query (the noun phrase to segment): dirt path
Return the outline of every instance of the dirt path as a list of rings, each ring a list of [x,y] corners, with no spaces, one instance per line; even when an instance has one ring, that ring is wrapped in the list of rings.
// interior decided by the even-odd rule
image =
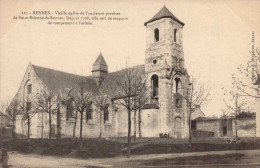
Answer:
[[[15,168],[17,167],[22,168],[49,168],[53,167],[58,168],[71,168],[75,167],[79,168],[88,167],[131,167],[146,166],[141,164],[145,161],[165,160],[165,158],[170,159],[181,157],[195,156],[199,156],[211,154],[216,154],[220,155],[229,154],[239,153],[240,154],[244,154],[245,156],[242,161],[239,162],[239,164],[244,165],[260,165],[260,150],[245,150],[243,151],[223,151],[201,152],[184,153],[166,154],[161,154],[139,155],[134,155],[130,158],[120,157],[113,158],[95,159],[87,159],[69,158],[65,158],[50,156],[44,156],[31,154],[27,155],[18,153],[14,153],[10,152],[9,155],[9,163],[10,167]],[[214,166],[212,165],[204,165],[207,166]],[[235,165],[238,163],[236,161]]]

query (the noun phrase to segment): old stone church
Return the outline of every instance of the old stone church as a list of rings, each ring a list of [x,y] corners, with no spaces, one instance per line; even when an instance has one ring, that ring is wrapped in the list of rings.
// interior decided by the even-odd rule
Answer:
[[[158,137],[162,133],[168,134],[174,138],[183,138],[188,137],[188,116],[189,110],[187,100],[189,96],[189,77],[184,65],[184,56],[182,42],[182,34],[184,23],[178,19],[164,6],[157,14],[144,24],[146,31],[146,41],[145,64],[132,67],[145,74],[148,80],[147,85],[150,89],[148,102],[143,106],[137,116],[137,136],[148,137]],[[114,72],[108,72],[108,65],[106,64],[105,57],[100,53],[92,67],[92,76],[80,76],[55,70],[34,65],[30,62],[15,98],[21,102],[27,102],[28,110],[32,110],[33,105],[30,101],[35,94],[41,90],[50,87],[50,83],[55,84],[56,88],[61,89],[68,88],[74,85],[78,79],[82,79],[87,89],[100,94],[109,95],[111,99],[114,98],[112,92],[111,87],[116,87],[115,79],[121,77],[117,74],[125,70],[121,70]],[[83,122],[83,137],[98,137],[100,132],[100,127],[102,127],[102,137],[118,137],[127,136],[127,111],[124,107],[114,108],[111,101],[107,107],[102,118],[98,114],[98,109],[93,105],[89,114],[84,113]],[[60,131],[57,127],[57,116],[53,115],[52,129],[54,136],[58,132],[64,137],[72,137],[74,119],[70,115],[68,107],[61,108]],[[48,114],[37,113],[32,117],[31,124],[31,138],[47,138],[49,135],[49,129]],[[16,134],[27,135],[27,125],[18,115],[16,123]],[[77,123],[76,136],[79,137],[79,126]],[[134,126],[132,125],[132,131]]]

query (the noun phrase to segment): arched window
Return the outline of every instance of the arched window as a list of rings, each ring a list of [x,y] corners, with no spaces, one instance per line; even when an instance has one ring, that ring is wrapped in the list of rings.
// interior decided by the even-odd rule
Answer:
[[[175,79],[176,93],[178,93],[180,85],[180,79],[178,78]]]
[[[183,102],[182,101],[183,99],[181,94],[177,93],[174,94],[174,99],[175,107],[178,108],[182,108],[182,104]]]
[[[159,40],[159,29],[156,28],[154,32],[155,40],[157,43]]]
[[[109,109],[109,104],[106,104],[104,108],[104,122],[108,121],[109,119],[109,111],[108,107]]]
[[[86,121],[93,119],[93,112],[92,105],[92,101],[91,101],[87,104],[86,111]]]
[[[32,92],[32,84],[28,84],[30,85],[27,85],[27,94],[31,94]]]
[[[64,102],[64,105],[66,105],[66,120],[69,120],[69,118],[73,117],[73,109],[74,111],[73,104],[73,99],[71,98]]]
[[[177,29],[174,29],[174,42],[177,42]]]
[[[154,98],[158,98],[158,88],[159,84],[158,77],[157,75],[153,75],[151,79],[152,87],[152,97]]]

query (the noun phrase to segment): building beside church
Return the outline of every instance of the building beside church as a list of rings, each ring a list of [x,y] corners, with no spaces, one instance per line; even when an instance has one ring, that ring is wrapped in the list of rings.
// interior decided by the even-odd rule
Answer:
[[[145,64],[131,67],[145,74],[147,81],[146,86],[150,89],[147,102],[138,113],[137,130],[137,135],[144,137],[158,137],[162,133],[166,133],[175,138],[184,138],[188,137],[189,133],[188,115],[189,111],[187,100],[189,97],[190,88],[189,83],[189,76],[185,68],[184,63],[183,40],[182,35],[184,23],[176,17],[164,6],[153,18],[144,23],[146,31],[146,49],[144,58]],[[101,119],[98,113],[98,108],[93,105],[91,107],[90,113],[84,113],[83,122],[83,137],[98,137],[100,132],[100,128],[102,128],[102,137],[118,137],[127,136],[127,110],[123,107],[114,108],[113,101],[111,100],[117,98],[113,96],[113,88],[118,87],[115,81],[119,78],[124,69],[114,72],[108,72],[108,66],[103,55],[100,53],[92,67],[92,76],[80,76],[34,65],[30,63],[28,66],[15,98],[19,102],[25,103],[29,110],[33,110],[34,106],[32,100],[35,95],[42,90],[50,88],[53,84],[60,91],[70,88],[75,85],[75,81],[82,80],[87,90],[97,96],[104,95],[108,95],[110,99],[106,109]],[[74,119],[71,115],[70,110],[63,105],[60,109],[60,116],[53,114],[52,119],[53,135],[59,133],[63,137],[71,137],[73,133]],[[36,113],[31,120],[31,130],[30,134],[32,138],[47,138],[49,135],[49,128],[48,115],[43,113]],[[27,125],[18,115],[16,123],[16,133],[26,135],[27,133]],[[76,136],[79,136],[79,126],[77,123]],[[132,131],[134,127],[132,123]]]

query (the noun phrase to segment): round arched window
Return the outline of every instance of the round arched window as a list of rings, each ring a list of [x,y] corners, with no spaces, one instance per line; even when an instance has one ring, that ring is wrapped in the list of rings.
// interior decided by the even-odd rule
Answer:
[[[159,40],[159,29],[157,27],[154,31],[155,42],[158,42]]]

